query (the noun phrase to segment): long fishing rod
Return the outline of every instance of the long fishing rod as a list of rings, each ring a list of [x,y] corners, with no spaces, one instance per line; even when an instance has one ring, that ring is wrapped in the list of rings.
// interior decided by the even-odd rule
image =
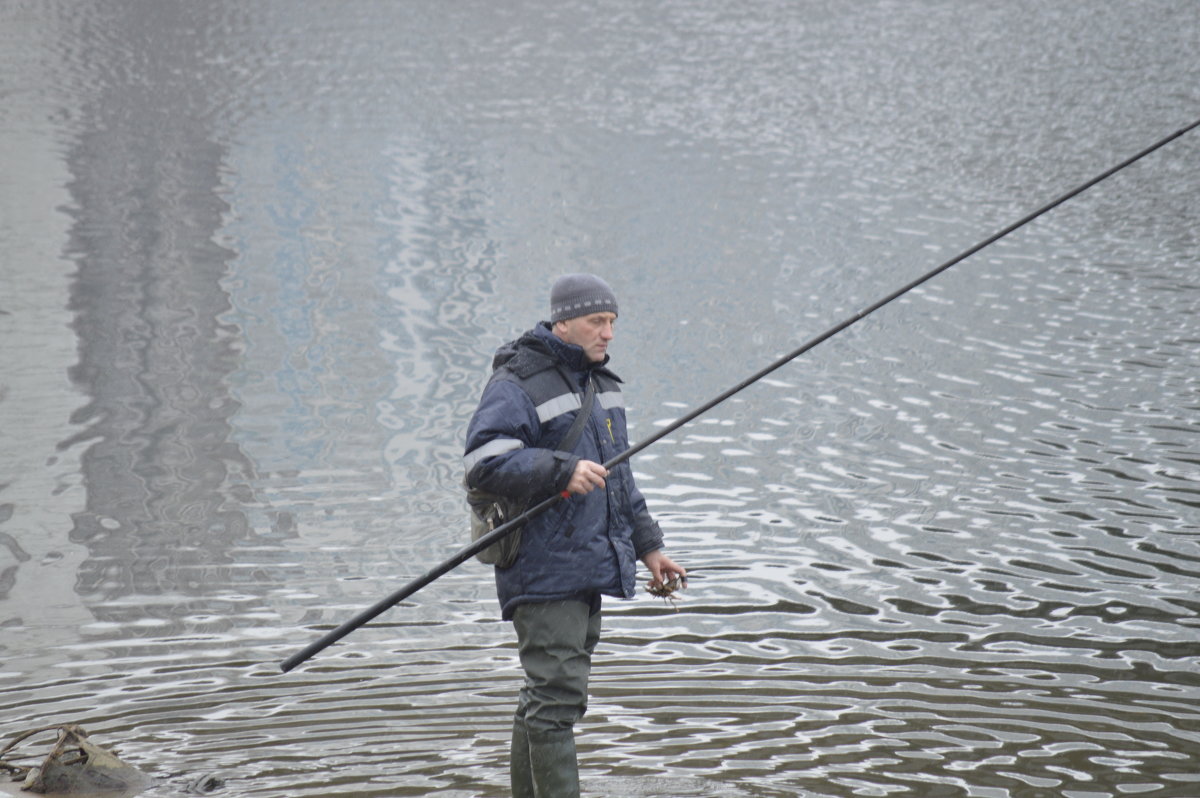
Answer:
[[[1198,119],[1084,183],[1058,197],[878,301],[803,344],[701,406],[691,411],[602,465],[606,470],[610,470],[691,421],[820,344],[974,254],[1190,131],[1200,126]],[[545,512],[561,500],[569,498],[569,494],[565,491],[553,495],[479,538],[450,558],[331,631],[281,663],[282,672],[287,672],[368,622],[511,533],[531,519]]]

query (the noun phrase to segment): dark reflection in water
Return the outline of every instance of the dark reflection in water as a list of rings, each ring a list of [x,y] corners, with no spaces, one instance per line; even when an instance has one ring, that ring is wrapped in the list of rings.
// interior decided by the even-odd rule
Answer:
[[[233,253],[214,242],[228,208],[219,195],[226,148],[212,139],[212,126],[191,79],[201,53],[193,40],[191,10],[180,4],[136,4],[97,10],[93,32],[118,32],[126,47],[114,47],[101,36],[84,36],[74,57],[90,68],[75,128],[80,132],[66,159],[70,173],[72,233],[66,252],[79,265],[69,300],[79,344],[79,361],[69,374],[89,400],[70,421],[83,429],[60,448],[88,443],[80,464],[88,488],[86,510],[75,514],[70,541],[86,546],[90,556],[79,567],[76,589],[102,621],[127,622],[154,616],[169,620],[200,611],[210,593],[244,581],[261,587],[272,583],[271,568],[245,568],[230,550],[258,540],[241,505],[253,499],[254,467],[230,438],[230,419],[239,409],[226,384],[239,362],[239,329],[220,319],[231,307],[221,282]],[[289,532],[290,521],[284,516],[275,532]]]
[[[49,218],[18,224],[6,189],[0,243],[25,270],[2,266],[5,346],[0,429],[23,470],[0,476],[0,733],[77,719],[159,780],[149,795],[175,795],[215,773],[225,795],[505,795],[507,731],[520,672],[509,627],[499,621],[488,571],[469,563],[285,678],[279,660],[457,549],[466,534],[458,484],[462,434],[494,347],[538,319],[550,278],[567,268],[602,270],[622,293],[615,367],[626,378],[635,439],[1037,205],[1187,121],[1200,83],[1188,3],[831,4],[461,2],[236,4],[133,0],[6,9],[0,45],[12,184]],[[638,456],[633,465],[674,552],[695,574],[677,608],[649,598],[610,605],[579,750],[589,795],[1196,798],[1200,755],[1200,501],[1196,139],[1190,136],[975,257]]]

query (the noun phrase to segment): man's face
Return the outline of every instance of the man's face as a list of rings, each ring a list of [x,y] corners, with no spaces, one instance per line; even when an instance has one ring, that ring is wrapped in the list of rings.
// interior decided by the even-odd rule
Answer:
[[[600,362],[605,359],[608,346],[614,336],[614,326],[617,316],[610,312],[601,312],[556,322],[553,329],[556,335],[565,342],[579,346],[583,349],[590,362]]]

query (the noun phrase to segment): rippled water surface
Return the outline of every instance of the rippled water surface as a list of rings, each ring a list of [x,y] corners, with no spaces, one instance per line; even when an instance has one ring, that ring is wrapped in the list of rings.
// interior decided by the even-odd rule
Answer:
[[[550,280],[563,271],[598,270],[616,287],[623,311],[612,366],[627,379],[633,438],[640,439],[910,280],[1200,116],[1196,7],[1191,2],[632,2],[5,2],[0,35],[0,741],[32,727],[75,721],[157,780],[148,797],[213,787],[224,796],[504,796],[508,729],[520,675],[511,627],[499,621],[489,572],[472,561],[286,676],[278,662],[462,547],[467,530],[459,485],[462,438],[494,348],[541,317]],[[1200,134],[1192,132],[969,259],[636,456],[635,473],[692,585],[676,608],[650,597],[609,603],[579,748],[586,793],[595,796],[1200,796]]]

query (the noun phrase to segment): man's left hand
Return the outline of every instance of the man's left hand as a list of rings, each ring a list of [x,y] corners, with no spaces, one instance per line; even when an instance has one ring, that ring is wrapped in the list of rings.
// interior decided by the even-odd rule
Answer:
[[[686,587],[686,570],[675,563],[661,550],[655,550],[642,557],[642,561],[651,572],[652,578],[650,585],[652,587],[664,585],[678,576],[681,589]]]

